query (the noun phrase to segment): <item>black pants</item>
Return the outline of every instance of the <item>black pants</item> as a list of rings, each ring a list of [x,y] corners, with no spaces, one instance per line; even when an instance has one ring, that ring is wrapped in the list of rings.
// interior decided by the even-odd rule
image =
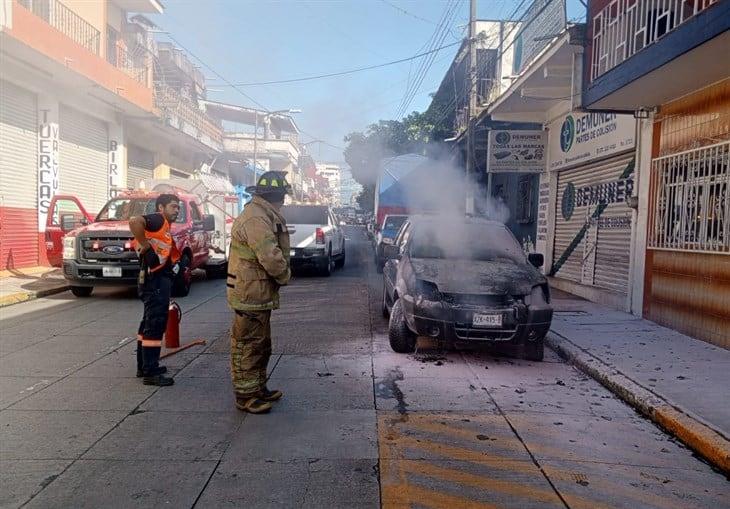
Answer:
[[[145,375],[151,374],[158,368],[163,336],[166,330],[172,283],[172,277],[164,272],[160,274],[148,274],[143,285],[138,285],[138,292],[144,306],[144,313],[138,331],[137,358],[137,368]]]

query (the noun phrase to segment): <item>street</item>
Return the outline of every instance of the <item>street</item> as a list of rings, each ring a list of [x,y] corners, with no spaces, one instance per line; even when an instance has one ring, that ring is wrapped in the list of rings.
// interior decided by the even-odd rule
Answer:
[[[0,507],[306,507],[310,508],[379,507],[573,507],[730,508],[728,480],[603,388],[549,351],[541,364],[491,355],[479,349],[443,352],[421,342],[415,355],[395,354],[388,345],[386,320],[380,315],[381,276],[376,274],[364,228],[348,227],[348,265],[327,279],[302,274],[282,293],[282,308],[274,313],[270,387],[283,390],[285,396],[268,416],[247,415],[234,408],[229,369],[228,311],[223,280],[196,281],[190,296],[182,300],[182,343],[205,337],[207,346],[196,346],[164,360],[177,382],[170,388],[145,387],[134,375],[134,336],[142,306],[131,291],[101,290],[89,299],[76,299],[68,292],[2,309],[0,356],[0,462]]]

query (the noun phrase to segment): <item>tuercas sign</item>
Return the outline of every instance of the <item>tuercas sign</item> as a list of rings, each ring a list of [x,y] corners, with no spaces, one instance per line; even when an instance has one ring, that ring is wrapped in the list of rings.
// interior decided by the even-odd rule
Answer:
[[[632,115],[618,115],[614,113],[588,113],[572,112],[567,115],[559,118],[548,125],[549,162],[548,167],[552,170],[565,168],[623,152],[634,148],[635,129],[636,121]]]

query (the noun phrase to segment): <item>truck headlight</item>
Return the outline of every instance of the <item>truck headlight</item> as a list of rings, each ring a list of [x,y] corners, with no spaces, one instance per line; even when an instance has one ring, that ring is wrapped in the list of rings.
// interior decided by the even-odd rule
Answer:
[[[531,293],[525,296],[524,301],[526,305],[546,305],[549,301],[549,295],[547,295],[545,289],[542,285],[538,285],[533,287]]]
[[[63,244],[62,257],[64,260],[69,259],[76,259],[76,237],[71,237],[67,236],[63,238]]]

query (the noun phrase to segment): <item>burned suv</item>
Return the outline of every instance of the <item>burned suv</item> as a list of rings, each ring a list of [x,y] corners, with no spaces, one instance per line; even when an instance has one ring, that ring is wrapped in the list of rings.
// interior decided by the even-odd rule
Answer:
[[[383,313],[390,316],[389,337],[392,349],[400,354],[415,351],[417,336],[425,336],[449,343],[464,342],[489,342],[513,347],[526,358],[540,361],[543,357],[543,341],[550,327],[553,312],[546,278],[536,269],[544,264],[542,254],[525,255],[520,245],[504,224],[480,218],[415,216],[404,224],[394,245],[388,247],[386,255],[389,259],[384,268]]]

